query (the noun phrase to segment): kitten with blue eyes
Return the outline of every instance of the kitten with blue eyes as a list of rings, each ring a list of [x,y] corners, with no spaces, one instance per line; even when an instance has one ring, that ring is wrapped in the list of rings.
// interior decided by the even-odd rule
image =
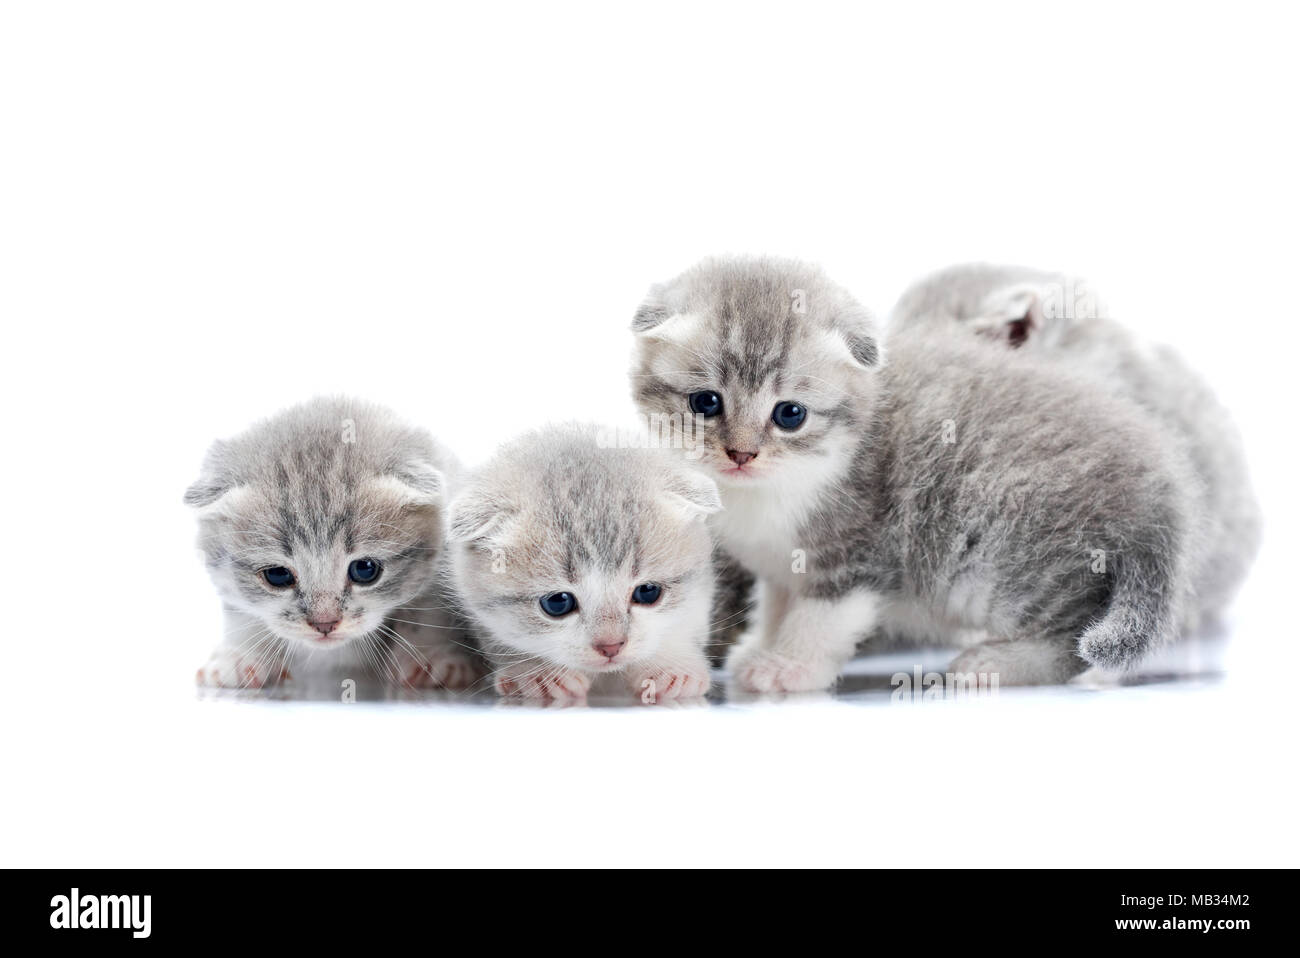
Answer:
[[[481,646],[492,665],[495,687],[501,695],[564,702],[583,701],[590,690],[627,689],[648,703],[701,696],[710,688],[709,666],[705,655],[713,591],[712,544],[705,517],[721,508],[715,483],[656,448],[607,448],[594,426],[553,426],[512,441],[471,476],[450,506],[448,530],[457,596],[479,629]]]
[[[197,481],[185,492],[185,502],[198,510],[201,550],[225,611],[225,638],[196,677],[200,685],[261,688],[302,671],[371,670],[402,686],[464,688],[476,680],[479,671],[464,619],[451,607],[446,580],[443,526],[444,505],[461,473],[455,458],[422,430],[409,427],[383,407],[344,398],[317,399],[292,408],[210,448]]]
[[[1095,377],[1108,392],[1136,405],[1162,426],[1170,440],[1182,446],[1197,481],[1193,490],[1197,526],[1189,568],[1193,598],[1185,605],[1185,631],[1215,620],[1239,589],[1258,549],[1262,528],[1261,514],[1252,486],[1241,437],[1230,415],[1208,384],[1169,347],[1146,343],[1112,317],[1091,284],[1081,278],[1023,267],[965,263],[940,270],[916,282],[904,292],[891,314],[891,328],[908,329],[924,325],[939,335],[967,335],[996,349],[1015,350],[1027,362],[1055,362],[1072,371]]]
[[[946,633],[973,632],[987,637],[952,663],[955,671],[997,674],[1004,685],[1063,682],[1092,664],[1122,670],[1175,633],[1184,602],[1192,509],[1188,471],[1180,452],[1129,407],[1055,367],[1035,366],[951,335],[899,334],[885,362],[872,316],[814,267],[789,260],[732,258],[705,261],[669,283],[653,287],[635,317],[634,396],[643,412],[675,425],[688,410],[704,422],[691,459],[719,483],[724,508],[711,519],[721,547],[760,579],[763,593],[761,623],[728,658],[733,678],[744,690],[806,691],[832,686],[860,639],[883,621],[925,619]]]

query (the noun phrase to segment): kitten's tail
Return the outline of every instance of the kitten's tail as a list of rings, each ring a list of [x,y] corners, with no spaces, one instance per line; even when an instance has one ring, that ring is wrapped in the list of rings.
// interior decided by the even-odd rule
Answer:
[[[1091,664],[1110,670],[1122,670],[1137,666],[1148,652],[1173,640],[1178,633],[1179,607],[1185,596],[1177,556],[1179,551],[1166,542],[1151,548],[1129,548],[1115,558],[1113,586],[1108,607],[1104,615],[1084,629],[1078,640],[1079,655]]]

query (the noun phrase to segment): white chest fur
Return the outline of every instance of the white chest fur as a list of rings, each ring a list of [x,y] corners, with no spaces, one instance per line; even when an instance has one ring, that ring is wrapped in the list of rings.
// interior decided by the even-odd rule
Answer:
[[[801,554],[806,555],[808,544],[800,542],[799,530],[807,508],[807,503],[797,503],[795,508],[768,490],[747,490],[723,491],[724,510],[712,517],[713,529],[723,547],[745,567],[760,578],[780,581],[793,574]]]
[[[743,566],[761,579],[778,582],[796,588],[809,564],[814,561],[817,543],[808,541],[803,529],[805,521],[818,502],[820,496],[839,474],[841,463],[827,457],[811,467],[783,470],[771,477],[751,484],[729,483],[720,489],[724,509],[711,517],[711,526],[723,548]]]

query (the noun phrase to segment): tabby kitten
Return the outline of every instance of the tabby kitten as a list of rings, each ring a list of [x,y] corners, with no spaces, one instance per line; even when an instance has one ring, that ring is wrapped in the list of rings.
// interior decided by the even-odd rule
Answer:
[[[450,507],[449,534],[457,596],[479,627],[499,694],[543,700],[581,701],[596,683],[607,688],[625,687],[648,703],[704,695],[711,681],[705,652],[713,591],[712,546],[705,518],[720,507],[715,483],[654,448],[607,448],[594,426],[552,426],[509,443],[471,477]]]
[[[691,459],[718,483],[725,508],[711,519],[721,547],[760,579],[764,592],[763,622],[728,658],[739,686],[756,691],[819,689],[833,684],[859,639],[884,619],[926,619],[950,633],[972,629],[990,638],[959,656],[954,670],[995,674],[1007,685],[1065,681],[1091,664],[1122,669],[1174,634],[1184,600],[1193,501],[1180,452],[1126,404],[1102,396],[1089,382],[958,338],[915,330],[895,338],[885,363],[874,320],[851,296],[812,266],[782,259],[709,259],[651,292],[635,316],[634,396],[646,414],[695,413],[705,424]]]
[[[1231,417],[1206,382],[1169,347],[1146,343],[1112,317],[1090,283],[1080,278],[1021,267],[967,264],[943,269],[915,283],[902,295],[891,316],[891,329],[908,329],[924,323],[938,332],[970,335],[992,346],[1017,350],[1026,362],[1048,362],[1094,378],[1101,389],[1138,407],[1185,454],[1194,475],[1194,530],[1189,568],[1192,597],[1185,605],[1185,630],[1216,620],[1243,583],[1259,546],[1263,522],[1250,479],[1241,437]]]
[[[460,688],[471,684],[478,673],[465,622],[449,609],[441,561],[444,504],[460,473],[455,459],[422,430],[405,425],[385,408],[350,399],[331,397],[296,406],[210,448],[199,479],[185,492],[185,502],[198,510],[201,551],[225,609],[226,636],[197,676],[201,686],[260,687],[288,678],[294,671],[372,668],[395,684]]]

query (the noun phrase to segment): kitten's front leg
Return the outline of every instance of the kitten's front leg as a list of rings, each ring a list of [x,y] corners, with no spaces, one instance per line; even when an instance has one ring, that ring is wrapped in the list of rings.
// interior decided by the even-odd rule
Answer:
[[[679,700],[697,699],[708,693],[712,683],[710,660],[707,651],[711,622],[707,594],[701,594],[695,602],[688,595],[678,615],[664,623],[658,644],[647,658],[631,662],[624,674],[627,687],[644,704],[650,705]]]
[[[727,662],[733,678],[742,689],[757,692],[821,690],[831,687],[853,654],[857,642],[876,622],[880,601],[874,594],[860,590],[834,599],[812,598],[793,593],[777,597],[782,603],[782,614],[769,621],[771,626],[736,649]]]
[[[591,685],[591,677],[583,673],[552,664],[540,659],[525,659],[506,662],[496,661],[493,675],[494,685],[499,695],[541,701],[549,701],[575,704],[585,701]]]
[[[455,611],[445,605],[446,599],[432,591],[413,603],[410,608],[394,610],[387,622],[387,629],[391,631],[389,649],[393,659],[393,669],[388,677],[399,684],[415,688],[439,688],[458,690],[469,688],[483,675],[479,660],[473,649],[472,636],[466,624]]]
[[[629,670],[627,674],[628,688],[646,704],[652,704],[679,699],[696,698],[706,695],[711,686],[710,666],[707,658],[701,651],[687,650],[676,654],[656,657]]]
[[[790,608],[793,596],[791,589],[786,585],[766,579],[762,585],[760,596],[760,636],[776,636]]]
[[[223,621],[224,633],[222,642],[211,654],[207,662],[196,671],[196,682],[199,686],[230,688],[259,689],[289,678],[288,663],[290,651],[284,640],[275,635],[258,620],[245,614],[226,607]]]

